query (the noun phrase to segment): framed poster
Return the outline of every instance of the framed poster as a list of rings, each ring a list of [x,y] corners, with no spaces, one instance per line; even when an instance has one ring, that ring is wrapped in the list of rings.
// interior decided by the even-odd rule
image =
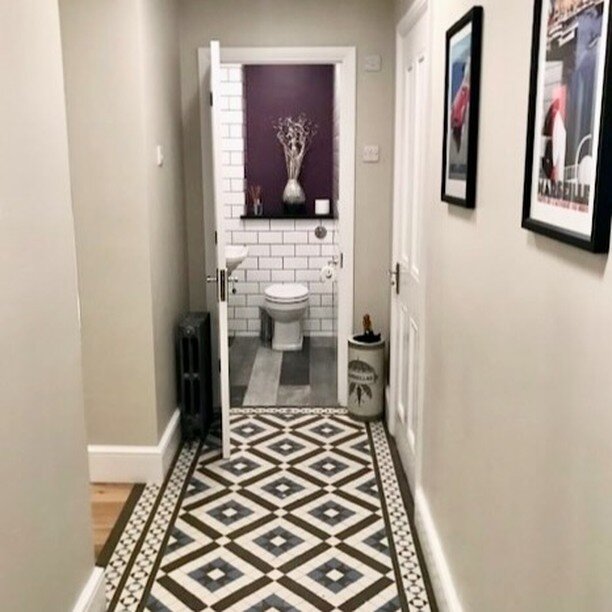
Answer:
[[[593,252],[607,252],[609,248],[612,187],[612,98],[610,90],[610,0],[535,0],[523,211],[522,227]]]
[[[447,31],[446,40],[445,101],[443,152],[442,190],[441,197],[443,201],[469,208],[475,208],[477,162],[482,33],[483,9],[478,6],[471,10]]]

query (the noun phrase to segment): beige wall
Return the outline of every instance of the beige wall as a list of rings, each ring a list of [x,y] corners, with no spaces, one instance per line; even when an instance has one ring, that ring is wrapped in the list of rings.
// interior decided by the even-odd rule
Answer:
[[[149,216],[149,237],[150,241],[156,394],[157,398],[158,436],[161,436],[176,405],[173,330],[179,316],[188,309],[188,285],[182,149],[182,115],[181,111],[178,30],[178,3],[173,0],[141,0],[143,35],[143,58],[146,161],[148,180]],[[162,169],[154,165],[155,149],[158,144],[163,145],[164,163]]]
[[[422,482],[464,609],[471,612],[525,612],[604,611],[612,609],[612,524],[609,513],[612,502],[612,379],[609,372],[612,361],[612,277],[606,257],[593,255],[520,229],[533,0],[502,1],[484,0],[484,35],[477,209],[471,213],[439,202],[445,30],[471,7],[469,0],[434,2],[432,130],[430,197],[425,203],[427,256],[427,363],[425,396]]]
[[[0,481],[3,493],[0,515],[2,542],[0,549],[0,590],[3,610],[20,611],[40,610],[59,611],[71,610],[93,567],[93,559],[88,498],[80,356],[75,249],[71,203],[58,9],[55,0],[23,1],[0,6],[0,38],[2,42],[0,104],[0,275],[3,293],[0,302],[0,388],[2,423],[0,430]]]
[[[206,170],[202,179],[197,56],[197,47],[207,47],[212,39],[219,39],[223,46],[356,46],[358,52],[357,149],[355,242],[355,311],[357,324],[365,311],[371,312],[375,324],[386,332],[388,325],[388,283],[386,274],[390,249],[390,209],[392,180],[394,47],[393,30],[394,7],[391,0],[336,0],[332,3],[326,0],[180,0],[180,31],[182,87],[190,279],[190,300],[192,307],[202,307],[204,303],[204,238],[210,245],[213,227],[203,227],[203,193],[206,206],[212,207],[211,161],[206,159]],[[378,164],[362,164],[359,153],[363,144],[380,144],[382,161]],[[366,73],[361,69],[365,54],[380,54],[383,59],[383,70],[379,73]],[[208,273],[214,270],[214,261],[207,261]]]
[[[79,275],[83,322],[83,357],[86,413],[89,443],[108,444],[156,444],[175,406],[173,374],[172,326],[178,314],[186,308],[186,275],[178,78],[178,52],[176,32],[176,4],[170,0],[61,0],[62,27]],[[155,145],[164,145],[166,160],[162,169],[156,166]]]

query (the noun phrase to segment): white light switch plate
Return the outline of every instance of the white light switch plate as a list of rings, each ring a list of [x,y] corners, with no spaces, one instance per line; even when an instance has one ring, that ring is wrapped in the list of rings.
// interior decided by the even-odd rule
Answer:
[[[379,145],[365,145],[363,149],[363,155],[362,157],[364,162],[369,163],[375,163],[379,162],[380,153],[379,152]]]
[[[365,71],[370,72],[377,72],[381,70],[382,59],[381,56],[376,54],[377,55],[369,55],[365,57],[364,67]]]
[[[164,154],[162,145],[157,145],[156,150],[156,162],[158,167],[162,167],[164,163]]]

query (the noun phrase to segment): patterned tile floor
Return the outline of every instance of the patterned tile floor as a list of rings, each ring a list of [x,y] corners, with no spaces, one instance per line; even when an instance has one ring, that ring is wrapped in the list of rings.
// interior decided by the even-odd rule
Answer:
[[[232,411],[232,459],[222,460],[215,445],[183,447],[164,486],[147,485],[106,568],[108,610],[145,610],[156,612],[197,610],[276,611],[358,611],[435,610],[428,595],[383,424],[366,425],[352,421],[343,408],[240,408]]]

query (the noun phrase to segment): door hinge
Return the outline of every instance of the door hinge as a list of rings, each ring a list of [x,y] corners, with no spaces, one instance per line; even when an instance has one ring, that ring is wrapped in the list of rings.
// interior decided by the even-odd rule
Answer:
[[[218,370],[220,374],[221,371],[221,361],[219,358],[218,363]]]
[[[214,238],[215,246],[218,242],[218,235],[216,230],[214,233]]]
[[[340,256],[340,262],[339,266],[342,270],[344,266],[344,255],[341,251]]]
[[[211,90],[209,97],[209,101],[211,108],[213,105],[213,93]]]

